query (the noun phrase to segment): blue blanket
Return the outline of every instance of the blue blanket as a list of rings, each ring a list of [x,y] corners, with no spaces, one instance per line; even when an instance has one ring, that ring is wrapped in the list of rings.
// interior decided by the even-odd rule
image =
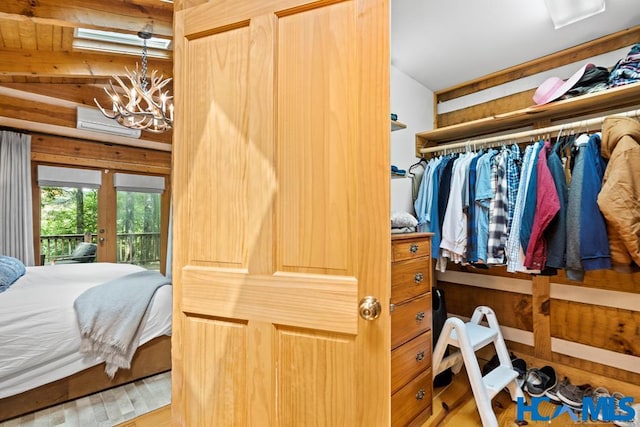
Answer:
[[[171,284],[170,280],[156,271],[139,271],[91,288],[80,295],[74,303],[81,335],[81,341],[80,352],[103,359],[106,363],[105,371],[112,379],[119,368],[129,369],[132,358],[139,343],[140,335],[144,327],[144,320],[151,302],[156,291],[159,287]]]
[[[2,255],[0,255],[0,294],[6,290],[19,278],[25,274],[26,270],[25,266],[21,261],[13,257]]]

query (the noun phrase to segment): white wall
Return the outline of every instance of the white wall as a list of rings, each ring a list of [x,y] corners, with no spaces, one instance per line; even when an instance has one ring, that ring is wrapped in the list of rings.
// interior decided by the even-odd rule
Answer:
[[[419,132],[433,129],[433,92],[422,85],[392,65],[391,67],[390,96],[391,112],[397,114],[399,121],[407,125],[406,129],[397,130],[391,133],[391,150],[390,154],[391,164],[396,166],[400,169],[406,170],[419,159],[415,155],[415,134]],[[391,212],[398,211],[405,211],[413,214],[411,178],[391,178]]]

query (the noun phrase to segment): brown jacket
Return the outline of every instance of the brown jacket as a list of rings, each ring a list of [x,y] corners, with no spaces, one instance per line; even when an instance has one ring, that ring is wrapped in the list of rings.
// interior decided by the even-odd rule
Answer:
[[[613,267],[617,270],[624,271],[630,271],[640,266],[640,122],[634,119],[626,117],[609,117],[604,120],[602,131],[602,139],[601,154],[608,162],[604,175],[602,188],[598,196],[598,205],[606,220]]]

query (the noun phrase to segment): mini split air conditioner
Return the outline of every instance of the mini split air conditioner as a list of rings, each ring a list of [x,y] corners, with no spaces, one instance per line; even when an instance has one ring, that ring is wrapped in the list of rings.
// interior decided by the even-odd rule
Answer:
[[[133,138],[139,138],[141,135],[141,130],[128,128],[119,124],[115,119],[111,119],[103,115],[98,109],[87,107],[77,106],[77,129],[92,131],[115,135],[123,136]]]

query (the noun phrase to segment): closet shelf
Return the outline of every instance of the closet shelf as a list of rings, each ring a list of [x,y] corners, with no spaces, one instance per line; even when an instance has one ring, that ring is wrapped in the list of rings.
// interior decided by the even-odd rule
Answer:
[[[640,83],[635,83],[597,92],[538,106],[532,106],[527,108],[468,122],[421,132],[416,134],[416,154],[420,157],[420,148],[446,143],[518,128],[529,127],[533,128],[535,123],[543,123],[547,126],[550,122],[572,118],[579,116],[599,113],[640,104]]]
[[[405,124],[397,121],[391,120],[391,131],[395,131],[397,130],[404,129],[408,126]]]

